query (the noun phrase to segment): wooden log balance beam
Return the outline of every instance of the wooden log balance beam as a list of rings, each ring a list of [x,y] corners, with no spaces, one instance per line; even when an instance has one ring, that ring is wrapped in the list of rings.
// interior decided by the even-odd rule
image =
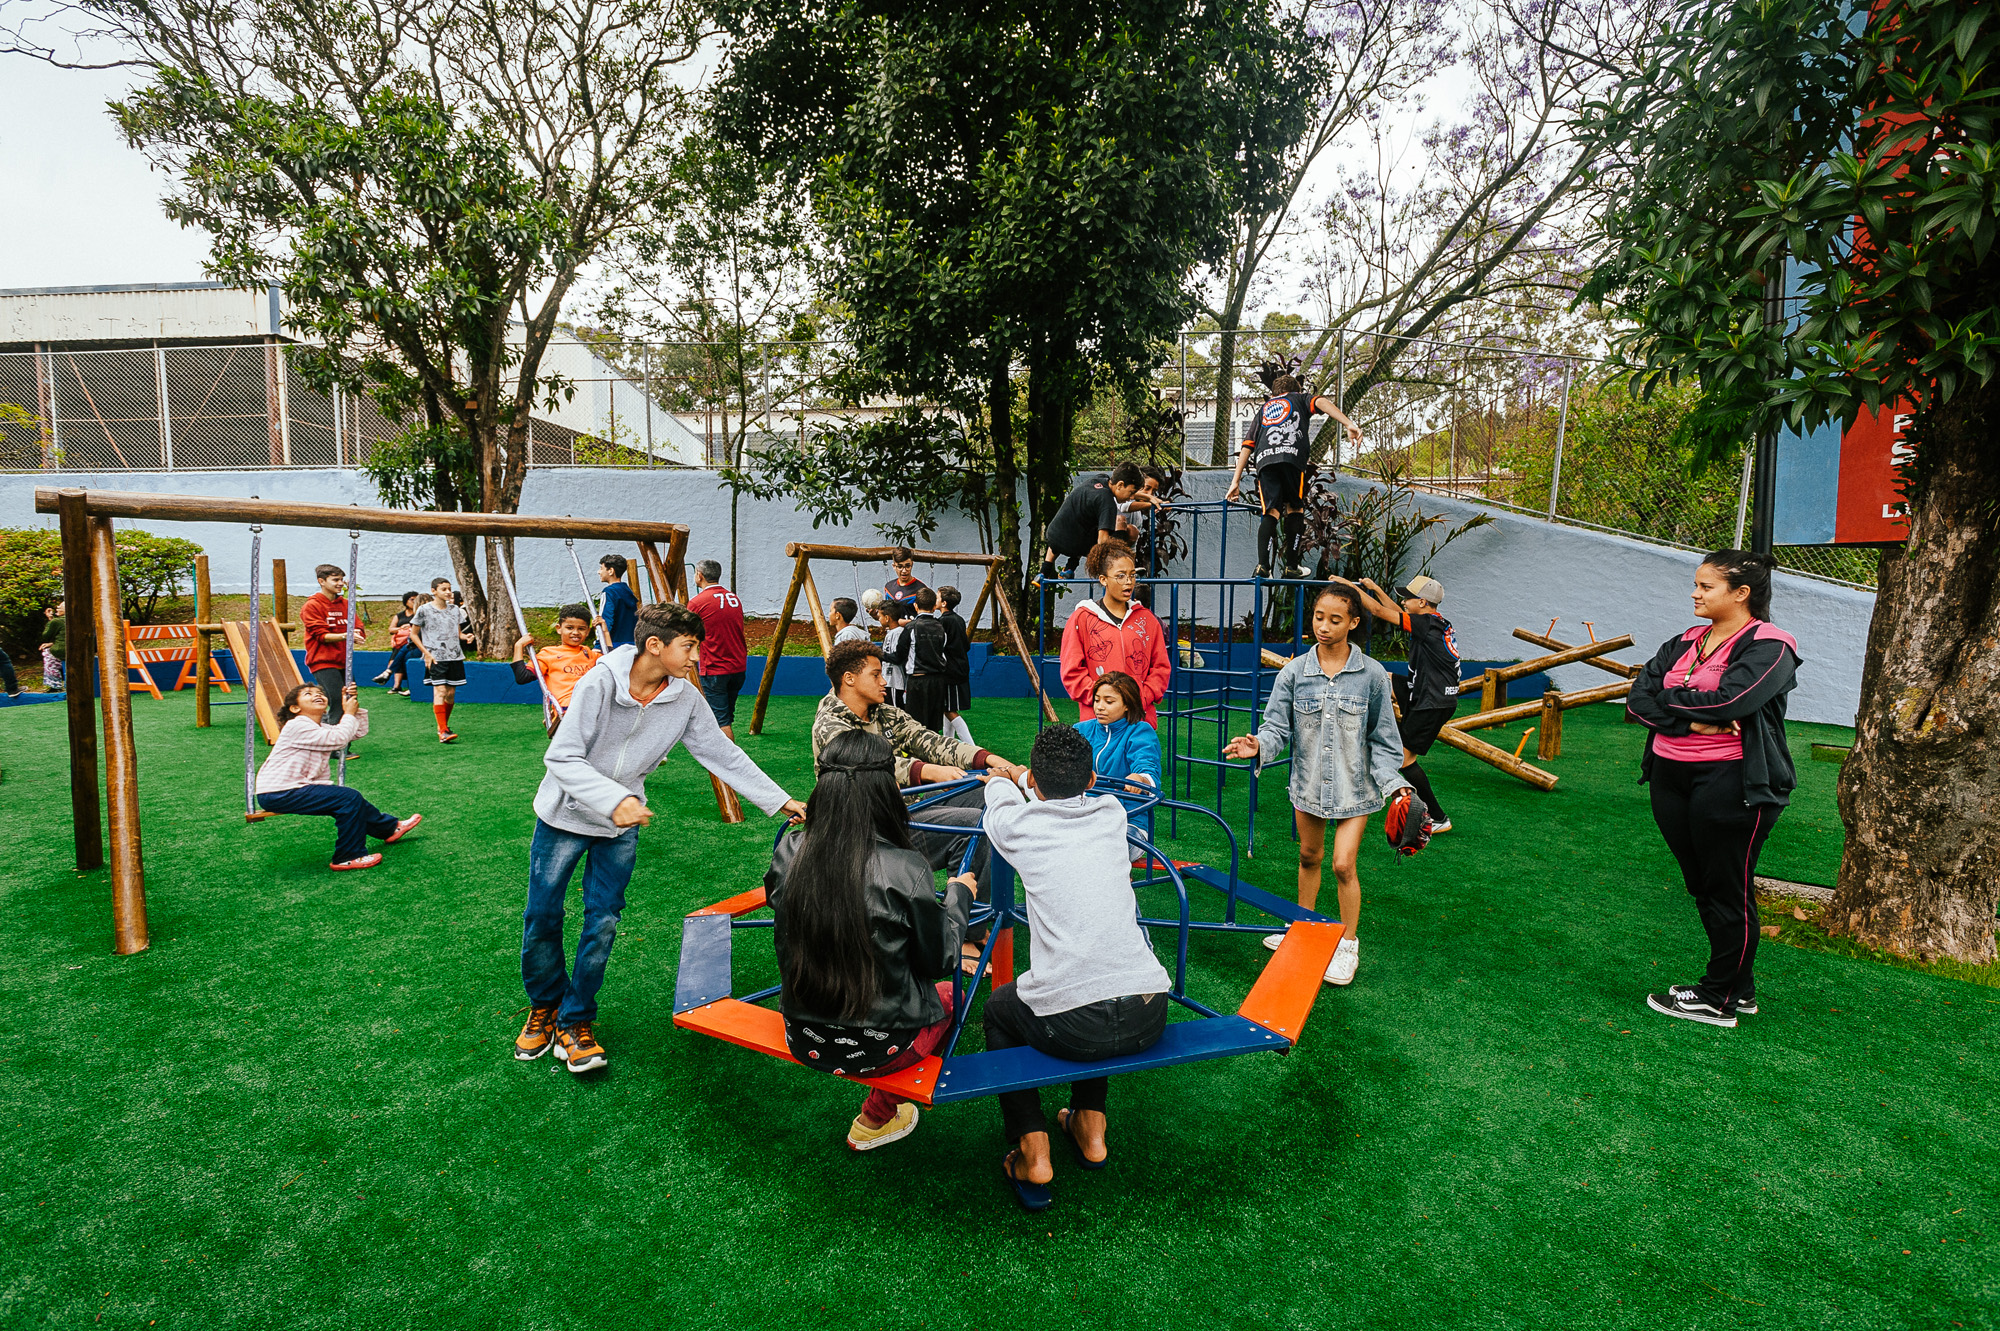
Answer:
[[[1505,685],[1513,680],[1557,667],[1591,660],[1634,644],[1630,634],[1617,637],[1568,648],[1545,656],[1485,671],[1480,677],[1461,682],[1458,691],[1461,695],[1477,691],[1481,697],[1480,712],[1486,712],[1500,708],[1504,699]]]
[[[1475,713],[1449,722],[1449,726],[1464,731],[1497,726],[1542,715],[1550,697],[1558,699],[1562,710],[1623,697],[1628,694],[1632,686],[1629,680],[1566,693],[1548,692],[1542,699],[1516,704],[1486,712]]]
[[[1578,662],[1601,670],[1620,675],[1628,679],[1636,678],[1644,667],[1606,659],[1602,655],[1582,658]],[[1561,652],[1575,650],[1574,646],[1547,635],[1520,628],[1513,630],[1514,637],[1554,652]],[[1631,638],[1627,634],[1624,641],[1630,644]]]

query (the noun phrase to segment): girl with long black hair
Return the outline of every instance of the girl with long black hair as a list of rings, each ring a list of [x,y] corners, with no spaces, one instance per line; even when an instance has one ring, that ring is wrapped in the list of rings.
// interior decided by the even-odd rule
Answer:
[[[1719,550],[1707,556],[1695,573],[1694,608],[1702,622],[1665,643],[1634,682],[1627,704],[1627,718],[1649,727],[1640,778],[1650,786],[1652,811],[1699,911],[1711,950],[1701,982],[1647,995],[1648,1006],[1665,1015],[1727,1027],[1757,1010],[1753,965],[1760,932],[1754,891],[1757,858],[1797,782],[1785,734],[1786,705],[1800,660],[1795,639],[1770,623],[1772,557],[1738,550]]]
[[[872,1078],[907,1068],[935,1050],[950,1028],[952,988],[947,978],[958,963],[976,881],[971,873],[952,878],[941,901],[929,862],[912,844],[908,812],[896,783],[893,749],[878,735],[849,730],[829,740],[818,755],[819,780],[807,805],[805,825],[781,838],[765,881],[772,910],[788,1049],[801,1065],[835,1075]],[[873,1090],[847,1133],[849,1149],[865,1151],[906,1137],[918,1124],[916,1104],[881,1090]]]

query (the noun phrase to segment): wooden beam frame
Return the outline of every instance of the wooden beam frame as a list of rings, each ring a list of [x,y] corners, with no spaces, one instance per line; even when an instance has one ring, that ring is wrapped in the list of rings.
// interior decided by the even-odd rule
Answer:
[[[447,536],[586,538],[639,541],[650,572],[685,596],[684,575],[675,575],[690,532],[684,524],[510,514],[421,512],[236,498],[37,487],[34,511],[59,516],[65,584],[71,789],[77,868],[91,870],[104,863],[96,726],[91,710],[90,669],[94,637],[104,737],[105,798],[109,805],[113,918],[116,951],[125,955],[148,947],[136,756],[129,692],[121,686],[126,664],[112,519],[285,525]],[[282,581],[277,583],[276,617],[282,630],[288,609]],[[668,556],[647,555],[647,543],[666,542]]]
[[[811,571],[811,560],[824,559],[851,563],[888,561],[897,546],[855,547],[796,542],[787,544],[785,551],[795,562],[760,680],[750,726],[751,734],[761,734],[771,692],[800,595],[803,591],[824,654],[832,649],[831,634]],[[1004,558],[991,554],[913,549],[913,561],[937,565],[984,567],[987,571],[967,626],[972,628],[989,597],[995,606],[996,631],[1004,625],[1049,723],[1058,724],[1058,718],[1042,686],[1037,662],[1029,651],[1009,600],[994,583]]]

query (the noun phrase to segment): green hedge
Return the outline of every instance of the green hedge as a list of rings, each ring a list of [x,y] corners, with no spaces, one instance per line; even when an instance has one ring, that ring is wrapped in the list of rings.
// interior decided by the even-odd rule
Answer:
[[[55,529],[0,529],[0,645],[17,659],[34,659],[36,645],[45,639],[45,610],[63,597],[60,539]],[[120,572],[120,596],[124,617],[136,623],[149,623],[160,601],[184,595],[200,545],[187,539],[157,536],[140,530],[122,530],[115,533]]]

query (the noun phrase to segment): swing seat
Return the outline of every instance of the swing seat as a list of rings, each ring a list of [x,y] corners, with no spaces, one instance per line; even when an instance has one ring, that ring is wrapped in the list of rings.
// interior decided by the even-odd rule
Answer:
[[[253,823],[284,815],[277,811],[261,810],[256,812],[246,812],[245,817],[246,823]]]

